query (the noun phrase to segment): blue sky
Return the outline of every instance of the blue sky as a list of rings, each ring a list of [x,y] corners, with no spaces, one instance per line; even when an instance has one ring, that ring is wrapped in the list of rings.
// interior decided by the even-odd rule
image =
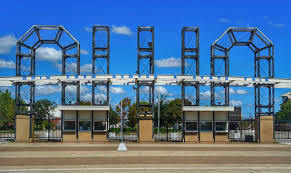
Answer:
[[[81,56],[81,64],[85,69],[91,62],[91,53],[92,33],[87,30],[94,25],[106,25],[117,28],[114,33],[111,29],[111,65],[110,69],[111,73],[122,74],[135,73],[137,66],[136,62],[137,56],[137,26],[144,25],[150,25],[155,27],[155,60],[179,59],[181,56],[181,30],[183,26],[200,26],[200,73],[206,75],[210,73],[210,45],[229,27],[247,27],[245,26],[258,27],[275,45],[275,77],[282,78],[291,78],[290,44],[291,32],[290,28],[291,24],[291,2],[287,1],[242,1],[243,3],[232,1],[137,1],[130,0],[126,1],[93,1],[87,0],[79,1],[75,0],[69,1],[15,1],[12,0],[0,2],[2,7],[0,11],[1,18],[0,39],[0,76],[15,75],[15,71],[13,62],[15,62],[15,40],[20,37],[33,25],[62,25],[80,42],[83,53]],[[253,55],[247,48],[239,47],[230,51],[230,75],[243,75],[252,76]],[[253,89],[249,88],[245,89],[240,87],[247,92],[243,94],[236,93],[236,87],[230,100],[240,101],[245,106],[244,111],[246,115],[254,111],[251,105],[247,106],[250,97],[253,98]],[[37,69],[41,73],[58,73],[56,62],[43,60],[37,64]],[[179,67],[161,68],[155,66],[155,73],[175,73],[179,74],[181,69]],[[180,92],[180,87],[165,87],[170,97],[178,96]],[[279,107],[279,97],[277,96],[289,91],[286,89],[276,89],[276,111]],[[134,95],[128,86],[125,92],[134,99]],[[118,92],[112,94],[112,98],[119,98]],[[208,88],[203,88],[201,92],[207,92]]]

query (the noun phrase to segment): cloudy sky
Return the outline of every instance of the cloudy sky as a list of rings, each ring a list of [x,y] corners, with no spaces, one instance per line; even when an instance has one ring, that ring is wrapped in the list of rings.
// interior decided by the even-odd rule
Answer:
[[[92,25],[109,25],[111,30],[111,59],[110,74],[134,74],[137,68],[137,27],[141,25],[155,26],[155,73],[160,74],[181,74],[181,30],[183,26],[200,26],[200,73],[207,76],[210,72],[210,45],[229,27],[258,27],[275,45],[275,76],[279,78],[291,78],[290,44],[291,32],[290,28],[291,24],[291,1],[279,1],[275,3],[263,1],[250,1],[246,0],[241,3],[234,3],[234,1],[195,1],[182,1],[178,3],[173,1],[130,1],[77,1],[62,1],[50,0],[44,4],[39,1],[15,1],[11,0],[1,2],[2,7],[0,11],[1,18],[0,39],[0,76],[8,76],[15,75],[15,42],[33,25],[62,25],[81,43],[81,73],[90,73],[91,67]],[[36,63],[36,74],[60,74],[61,51],[55,46],[44,45],[37,50]],[[230,55],[230,74],[237,76],[253,76],[253,53],[245,47],[238,47],[231,50]],[[253,113],[253,88],[231,88],[231,104],[242,105],[245,116]],[[128,86],[116,86],[111,89],[112,103],[117,103],[121,93],[135,100],[135,94],[133,88]],[[59,94],[60,90],[59,86],[41,87],[37,89],[38,98],[49,98],[60,101]],[[180,87],[170,86],[172,87],[162,86],[159,91],[170,99],[181,96]],[[209,106],[209,87],[201,87],[201,103]],[[276,89],[276,110],[279,109],[280,100],[279,96],[289,91],[285,89]],[[82,100],[90,100],[91,95],[89,87],[82,87]]]

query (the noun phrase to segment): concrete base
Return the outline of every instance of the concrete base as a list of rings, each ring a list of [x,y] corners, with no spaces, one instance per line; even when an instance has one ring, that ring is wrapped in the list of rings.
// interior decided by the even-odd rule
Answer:
[[[143,120],[139,120],[139,141],[142,142],[153,142],[152,133],[153,135],[152,126],[152,119],[141,119]]]
[[[273,116],[261,116],[260,119],[260,143],[272,143],[274,142],[273,135]]]
[[[92,131],[88,132],[79,132],[78,135],[78,141],[81,142],[91,142],[92,141],[91,132]]]
[[[31,142],[30,133],[30,116],[26,115],[16,115],[16,142],[25,143]],[[33,120],[32,122],[32,127],[33,125]],[[33,131],[32,129],[32,133],[33,135]]]
[[[77,142],[76,133],[74,132],[63,132],[63,142]]]
[[[211,132],[200,132],[200,142],[214,142],[213,137],[213,133]]]
[[[126,147],[125,143],[120,143],[118,149],[116,150],[121,151],[127,151],[127,147]]]
[[[185,132],[185,142],[199,142],[198,135],[198,133],[196,132]]]
[[[93,135],[93,141],[96,142],[103,142],[107,141],[106,134],[106,132],[94,132]]]
[[[218,132],[216,133],[215,134],[215,142],[229,142],[228,135],[228,133],[226,132]]]

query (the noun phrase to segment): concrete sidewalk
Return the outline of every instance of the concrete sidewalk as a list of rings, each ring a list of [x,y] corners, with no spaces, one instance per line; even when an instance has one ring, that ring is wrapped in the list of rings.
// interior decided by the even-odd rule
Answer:
[[[215,144],[194,144],[172,143],[127,143],[128,152],[117,152],[118,143],[27,143],[23,144],[19,143],[6,143],[0,145],[0,172],[16,171],[25,172],[194,172],[253,172],[254,170],[260,172],[291,172],[291,146],[276,144]]]

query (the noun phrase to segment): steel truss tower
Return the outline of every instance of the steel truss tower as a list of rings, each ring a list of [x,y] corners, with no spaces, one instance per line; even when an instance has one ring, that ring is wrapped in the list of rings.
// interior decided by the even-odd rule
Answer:
[[[23,76],[24,79],[27,76],[35,76],[36,74],[35,61],[36,63],[36,50],[40,47],[45,44],[54,44],[58,46],[62,51],[62,75],[67,75],[72,74],[68,69],[75,71],[73,74],[80,74],[80,47],[79,43],[63,26],[49,25],[34,25],[17,41],[16,60],[16,76]],[[32,115],[34,114],[35,96],[35,82],[16,82],[15,85],[15,114],[17,115],[21,114],[25,115],[29,115],[32,122]],[[62,105],[69,104],[72,102],[66,102],[66,87],[70,85],[76,85],[76,90],[75,94],[76,96],[76,102],[73,104],[78,104],[80,100],[80,83],[78,82],[71,83],[67,82],[62,82]],[[67,59],[76,59],[76,64],[75,69],[68,68],[67,63]],[[50,76],[43,76],[48,78]],[[30,136],[32,135],[30,129]],[[25,87],[28,90],[24,90]],[[28,95],[28,98],[24,97]],[[24,62],[28,61],[28,63]]]
[[[150,26],[139,26],[137,35],[138,39],[137,42],[138,50],[137,57],[138,55],[137,62],[138,66],[137,67],[137,74],[141,75],[145,75],[154,74],[154,27]],[[152,116],[151,117],[153,121],[154,119],[154,81],[138,81],[137,84],[136,101],[137,99],[137,113],[138,129],[139,129],[139,125],[140,115],[143,115],[145,117],[148,115]],[[138,130],[137,136],[138,134],[138,140],[139,138],[139,132]],[[154,130],[154,125],[153,128]]]
[[[92,73],[93,75],[98,74],[109,74],[110,64],[110,30],[109,26],[93,26],[92,30],[93,34],[92,45]],[[110,106],[109,99],[110,87],[108,79],[107,81],[92,81],[92,105],[99,106]],[[109,111],[107,111],[106,114],[106,121],[107,121],[106,125],[106,129],[109,129],[110,125],[109,124]],[[103,89],[104,91],[104,86],[106,89],[106,95],[105,97],[102,91]],[[92,113],[92,119],[94,118],[93,114],[93,110]],[[108,133],[106,133],[107,137],[108,139]],[[92,126],[93,128],[93,123]]]
[[[182,75],[191,75],[195,76],[199,75],[199,28],[197,27],[183,27],[182,32],[182,53],[181,60],[182,64],[181,70],[182,68]],[[199,82],[182,82],[182,107],[185,106],[199,106],[199,91],[200,89]],[[185,140],[184,136],[185,130],[185,113],[186,112],[182,111],[182,137],[183,141]],[[200,117],[198,112],[198,119]],[[199,127],[199,123],[198,126]],[[199,128],[198,129],[199,132]]]
[[[229,76],[229,52],[233,46],[246,46],[250,48],[254,53],[254,77],[265,78],[274,78],[274,44],[257,28],[253,28],[250,27],[246,28],[228,28],[211,46],[211,75],[225,77]],[[256,84],[255,87],[255,116],[258,117],[266,115],[274,116],[274,84],[264,84],[266,85]],[[225,102],[221,105],[229,105],[229,85],[223,85],[211,84],[211,105],[218,105],[215,96],[215,89],[219,86],[224,87],[225,91]],[[216,65],[218,60],[222,60],[223,63],[222,68],[218,69]]]

